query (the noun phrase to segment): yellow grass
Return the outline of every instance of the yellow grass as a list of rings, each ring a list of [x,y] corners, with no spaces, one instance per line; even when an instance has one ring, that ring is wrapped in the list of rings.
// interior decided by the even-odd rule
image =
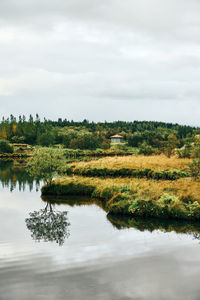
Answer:
[[[182,170],[188,168],[188,163],[192,161],[191,160],[186,158],[184,159],[180,159],[175,157],[167,158],[166,156],[162,155],[157,155],[153,156],[137,156],[109,157],[103,158],[95,161],[74,163],[72,164],[75,168],[95,168],[102,167],[110,169],[119,169],[123,168],[138,169],[145,169],[147,168],[155,170],[174,169],[178,169]]]
[[[162,181],[158,181],[142,179],[132,178],[118,178],[114,179],[110,178],[104,179],[90,177],[72,176],[74,177],[59,178],[55,180],[55,183],[59,183],[65,185],[71,182],[79,184],[89,185],[97,187],[98,190],[102,190],[107,187],[111,187],[115,186],[120,187],[129,186],[131,191],[135,193],[139,196],[144,199],[158,199],[163,193],[167,193],[176,195],[181,198],[185,197],[189,197],[194,200],[200,201],[200,182],[196,181],[192,181],[191,179],[187,178],[182,178],[173,182],[164,180]]]

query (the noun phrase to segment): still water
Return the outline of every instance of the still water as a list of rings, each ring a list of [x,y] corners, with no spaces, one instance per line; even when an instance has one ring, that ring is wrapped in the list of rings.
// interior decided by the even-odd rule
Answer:
[[[41,300],[53,300],[68,299],[82,300],[99,299],[103,300],[134,299],[189,299],[200,299],[200,255],[199,224],[186,224],[178,222],[146,221],[141,220],[111,217],[99,205],[84,199],[64,198],[60,199],[41,199],[39,183],[32,180],[21,167],[13,168],[12,163],[0,163],[0,300],[7,300]]]

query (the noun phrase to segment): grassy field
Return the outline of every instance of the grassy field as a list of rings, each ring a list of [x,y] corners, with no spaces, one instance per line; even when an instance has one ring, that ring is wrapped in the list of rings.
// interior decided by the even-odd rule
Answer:
[[[124,168],[137,169],[145,169],[147,168],[155,170],[176,169],[184,170],[188,168],[187,167],[188,163],[192,160],[186,158],[182,159],[175,157],[167,158],[166,156],[162,155],[149,156],[137,155],[139,156],[134,156],[114,157],[110,157],[102,158],[97,161],[92,162],[80,163],[73,164],[75,168],[85,168],[83,169],[90,168],[96,168],[101,167],[111,169],[120,169]]]
[[[179,159],[175,157],[168,158],[162,155],[155,156],[140,156],[110,157],[102,158],[96,161],[84,162],[80,162],[69,164],[68,174],[72,174],[76,175],[94,177],[126,177],[143,178],[160,180],[175,180],[184,177],[188,177],[189,175],[188,163],[190,162],[190,159]]]

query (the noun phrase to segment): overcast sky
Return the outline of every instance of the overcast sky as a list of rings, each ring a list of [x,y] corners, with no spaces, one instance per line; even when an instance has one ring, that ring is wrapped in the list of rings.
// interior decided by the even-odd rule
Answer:
[[[0,0],[0,117],[12,114],[16,116],[20,114],[28,115],[38,113],[42,117],[55,119],[59,117],[77,120],[87,119],[96,121],[129,120],[159,120],[200,126],[200,0],[194,0],[20,0]]]

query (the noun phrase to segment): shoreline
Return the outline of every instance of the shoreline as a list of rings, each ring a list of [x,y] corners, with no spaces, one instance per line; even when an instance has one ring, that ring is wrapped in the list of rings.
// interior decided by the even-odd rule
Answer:
[[[180,179],[175,182],[163,181],[161,183],[157,181],[141,179],[122,178],[114,179],[103,179],[90,177],[72,176],[74,177],[59,178],[54,180],[51,185],[44,185],[41,190],[42,192],[42,196],[64,196],[69,195],[82,196],[86,196],[92,199],[94,198],[102,201],[108,213],[114,215],[139,216],[145,218],[177,219],[197,221],[200,220],[200,205],[198,197],[198,191],[200,187],[200,182],[195,182],[188,179]],[[197,190],[197,195],[193,194],[193,189]],[[187,190],[187,195],[183,189]]]

